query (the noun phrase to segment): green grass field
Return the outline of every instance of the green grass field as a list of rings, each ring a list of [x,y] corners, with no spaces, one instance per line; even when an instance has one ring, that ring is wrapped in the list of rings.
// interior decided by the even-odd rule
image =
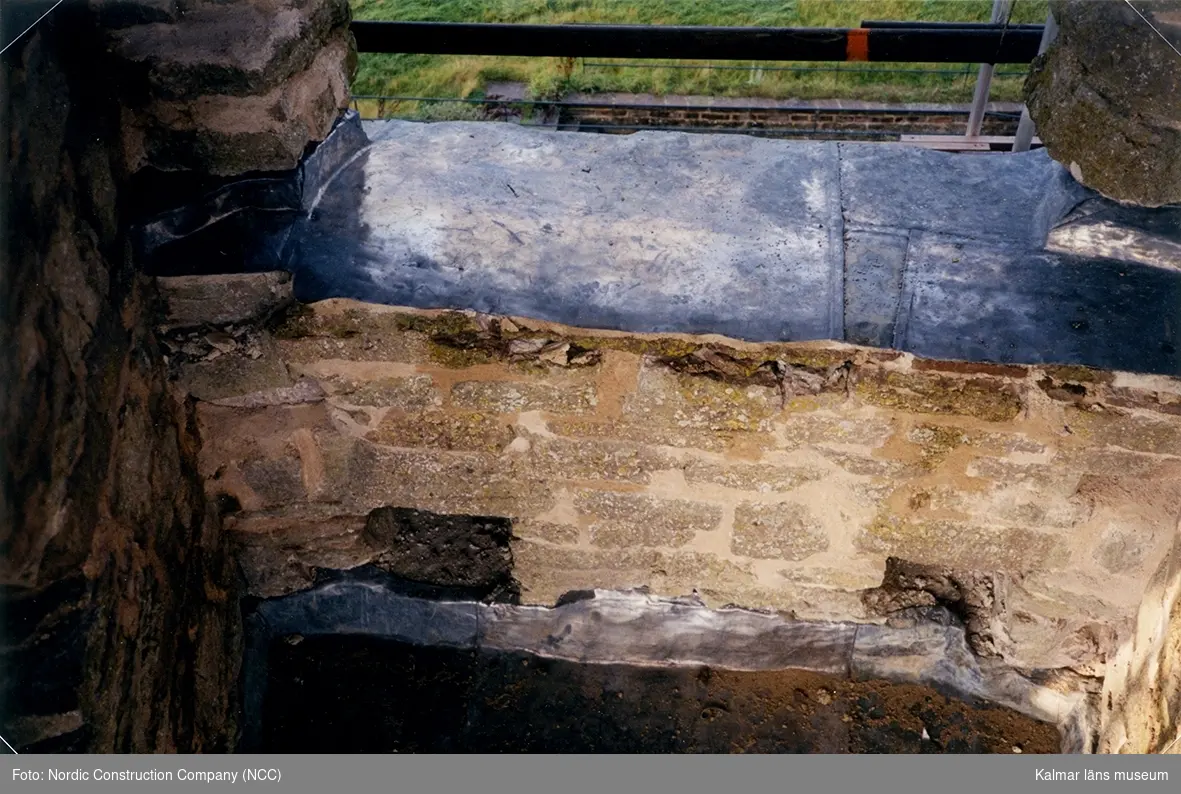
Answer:
[[[688,61],[641,62],[574,59],[362,54],[353,90],[355,95],[382,95],[480,98],[489,81],[520,81],[528,84],[533,99],[553,99],[573,91],[799,98],[840,98],[900,102],[967,102],[972,97],[976,65],[940,64],[874,64],[698,62]],[[862,19],[988,22],[992,0],[352,0],[356,20],[644,24],[817,27],[857,27]],[[462,105],[408,102],[394,107],[395,115],[415,117],[463,117],[472,111]],[[1044,22],[1047,0],[1015,0],[1012,23]],[[1023,76],[994,78],[992,99],[1019,101]],[[777,71],[773,67],[840,67],[841,71]],[[897,68],[951,70],[953,74],[888,72]],[[1019,65],[1000,65],[998,72],[1024,72]]]

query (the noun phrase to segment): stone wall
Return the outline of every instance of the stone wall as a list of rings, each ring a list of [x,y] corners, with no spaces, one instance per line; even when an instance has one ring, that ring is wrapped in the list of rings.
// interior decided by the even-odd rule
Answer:
[[[527,321],[327,301],[302,308],[270,332],[230,336],[192,334],[174,343],[189,350],[177,376],[194,397],[205,442],[200,459],[208,493],[233,513],[226,518],[254,595],[273,596],[303,589],[327,571],[373,563],[382,552],[363,537],[368,512],[385,505],[512,518],[516,574],[526,603],[550,604],[569,589],[646,587],[669,596],[695,592],[713,607],[728,603],[793,612],[798,618],[884,620],[897,610],[947,603],[947,592],[924,591],[898,562],[883,582],[890,556],[948,576],[964,594],[955,609],[977,614],[975,650],[1024,668],[1053,668],[1073,679],[1100,676],[1108,655],[1129,635],[1143,588],[1172,544],[1181,479],[1181,382],[1073,368],[970,365],[834,344],[752,345],[718,337],[646,336],[583,331]]]
[[[0,732],[22,752],[227,751],[235,746],[237,657],[240,651],[238,585],[215,506],[205,498],[198,467],[200,440],[194,401],[169,385],[165,357],[149,321],[156,313],[156,287],[137,276],[126,233],[128,209],[140,200],[129,187],[133,171],[187,167],[198,177],[289,166],[337,115],[337,102],[305,87],[286,88],[305,62],[319,63],[321,44],[345,69],[340,26],[348,22],[345,2],[260,2],[253,3],[103,2],[63,4],[4,54],[4,253],[0,276],[0,410],[3,487],[0,491],[0,669]],[[234,69],[190,68],[205,55],[222,55],[247,53],[264,75],[258,84],[226,85]],[[257,137],[236,138],[214,124],[257,92],[269,98],[254,109],[275,108],[269,116],[237,115],[235,124],[272,124]],[[172,91],[176,125],[142,122],[141,108],[159,108],[163,91]],[[133,79],[138,54],[166,51],[177,69],[145,55],[149,90]],[[332,7],[336,16],[318,28],[298,22],[309,9]],[[182,130],[181,120],[203,124],[224,137]],[[110,46],[112,34],[142,45],[135,51]],[[126,146],[141,131],[145,139],[176,144]],[[255,27],[234,26],[243,14],[254,16]],[[284,65],[272,74],[265,68],[271,55]],[[221,26],[194,27],[213,13]],[[200,85],[181,85],[192,75],[204,75]],[[249,38],[264,30],[267,46]]]
[[[1181,754],[1181,736],[1177,716],[1181,711],[1181,531],[1178,531],[1169,555],[1163,560],[1145,592],[1133,634],[1123,645],[1109,667],[1102,699],[1102,727],[1098,751],[1114,753],[1162,753]]]

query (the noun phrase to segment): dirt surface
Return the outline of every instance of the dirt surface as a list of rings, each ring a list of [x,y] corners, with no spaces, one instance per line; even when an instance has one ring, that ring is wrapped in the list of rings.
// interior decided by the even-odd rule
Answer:
[[[1055,753],[1060,745],[1056,729],[1005,709],[974,705],[946,698],[930,688],[874,681],[852,682],[800,671],[741,672],[693,668],[641,668],[622,665],[582,665],[519,654],[492,654],[411,646],[387,640],[350,636],[277,638],[271,648],[268,691],[263,712],[263,752],[318,752],[743,753]]]

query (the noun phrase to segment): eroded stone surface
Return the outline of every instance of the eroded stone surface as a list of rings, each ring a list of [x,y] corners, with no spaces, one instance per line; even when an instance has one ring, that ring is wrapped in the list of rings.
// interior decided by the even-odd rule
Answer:
[[[346,0],[318,0],[307,2],[200,3],[171,19],[123,27],[112,32],[110,48],[122,72],[126,91],[136,98],[123,131],[130,169],[188,170],[220,176],[294,168],[310,142],[323,141],[347,103],[351,66],[355,59],[352,39],[347,29],[350,16]]]
[[[156,285],[166,306],[165,310],[169,329],[235,324],[257,323],[286,308],[294,301],[289,272],[190,277],[183,276],[156,278]]]
[[[1181,88],[1181,59],[1174,50],[1181,46],[1181,3],[1165,0],[1133,8],[1125,3],[1096,3],[1075,1],[1055,2],[1051,7],[1060,27],[1056,41],[1035,63],[1026,87],[1027,102],[1039,134],[1050,153],[1084,184],[1118,200],[1153,207],[1181,201],[1181,165],[1176,154],[1181,145],[1181,109],[1171,100]]]
[[[595,546],[613,548],[638,546],[657,547],[680,547],[689,542],[697,532],[709,531],[715,528],[721,516],[720,510],[716,507],[683,500],[661,500],[650,496],[625,493],[599,492],[582,492],[575,499],[575,508],[587,517],[591,541]]]
[[[794,561],[802,560],[828,548],[829,540],[823,529],[803,506],[791,503],[766,504],[742,503],[736,508],[732,547],[733,551],[737,554],[758,559],[780,559]]]

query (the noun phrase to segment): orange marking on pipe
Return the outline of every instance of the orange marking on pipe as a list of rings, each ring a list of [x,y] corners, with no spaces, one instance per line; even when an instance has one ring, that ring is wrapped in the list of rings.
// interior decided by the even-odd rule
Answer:
[[[869,61],[869,55],[868,36],[869,30],[862,28],[847,30],[847,38],[846,61]]]

